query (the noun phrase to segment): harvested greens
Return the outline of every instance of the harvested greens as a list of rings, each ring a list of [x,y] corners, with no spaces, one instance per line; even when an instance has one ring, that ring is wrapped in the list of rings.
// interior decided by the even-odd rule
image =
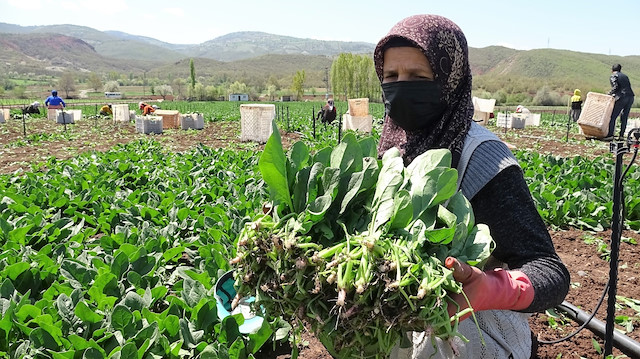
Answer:
[[[387,358],[406,331],[427,331],[438,337],[449,339],[457,335],[458,319],[464,312],[450,318],[447,311],[448,292],[461,293],[462,287],[443,264],[446,256],[453,256],[472,265],[478,265],[490,255],[494,245],[487,227],[481,224],[476,225],[469,201],[456,189],[457,171],[450,167],[451,155],[447,149],[427,151],[405,168],[399,151],[393,149],[386,152],[381,160],[377,159],[376,144],[371,136],[358,141],[353,134],[347,134],[336,147],[323,149],[312,155],[304,142],[296,142],[285,155],[276,126],[259,160],[260,171],[269,188],[272,202],[264,207],[264,213],[245,226],[238,240],[237,255],[231,262],[236,268],[237,297],[256,296],[256,302],[269,316],[303,320],[311,324],[313,331],[333,356],[341,358]]]

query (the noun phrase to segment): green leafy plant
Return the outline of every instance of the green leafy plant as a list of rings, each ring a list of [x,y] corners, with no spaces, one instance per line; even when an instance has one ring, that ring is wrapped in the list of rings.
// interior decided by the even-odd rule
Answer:
[[[399,151],[390,150],[378,161],[373,138],[359,140],[349,133],[337,147],[321,149],[312,156],[304,143],[298,142],[285,154],[277,128],[275,128],[258,163],[272,201],[265,212],[246,224],[238,242],[238,256],[231,261],[236,267],[237,299],[251,295],[256,297],[255,306],[262,308],[270,315],[282,314],[286,318],[308,320],[320,340],[333,355],[342,358],[368,357],[385,358],[406,331],[427,329],[433,335],[447,339],[460,334],[456,331],[458,318],[471,310],[466,308],[451,319],[447,311],[449,292],[461,293],[461,285],[453,280],[452,272],[442,264],[448,255],[477,266],[488,257],[494,246],[486,226],[475,223],[470,203],[456,189],[457,171],[450,167],[451,156],[448,150],[428,150],[405,168]]]

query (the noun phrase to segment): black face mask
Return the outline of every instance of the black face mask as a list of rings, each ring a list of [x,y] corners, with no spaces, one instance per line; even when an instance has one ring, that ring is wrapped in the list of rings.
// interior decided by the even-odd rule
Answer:
[[[395,123],[406,131],[414,131],[426,128],[435,123],[442,115],[447,106],[445,102],[441,100],[442,90],[436,81],[399,81],[381,84],[385,101],[385,108],[386,114],[390,116]]]

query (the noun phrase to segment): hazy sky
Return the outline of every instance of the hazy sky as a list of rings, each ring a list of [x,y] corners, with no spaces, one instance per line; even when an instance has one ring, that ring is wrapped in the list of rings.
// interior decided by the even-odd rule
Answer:
[[[431,13],[446,16],[458,24],[466,34],[470,47],[501,45],[517,49],[550,48],[614,55],[640,55],[640,0],[596,1],[574,1],[558,0],[514,1],[448,0],[440,1],[418,0],[402,1],[360,0],[288,1],[268,0],[207,0],[203,1],[177,0],[0,0],[0,21],[24,26],[37,25],[70,24],[86,26],[99,30],[117,30],[136,35],[146,36],[174,44],[189,44],[200,43],[235,31],[260,31],[279,35],[326,40],[377,42],[397,22],[407,16],[423,13]]]

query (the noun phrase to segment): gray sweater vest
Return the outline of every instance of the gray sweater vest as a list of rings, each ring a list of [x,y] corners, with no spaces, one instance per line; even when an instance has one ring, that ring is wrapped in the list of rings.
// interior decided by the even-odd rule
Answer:
[[[497,136],[487,129],[474,122],[471,127],[466,137],[460,159],[457,167],[458,173],[458,189],[460,189],[467,199],[471,200],[487,183],[503,170],[511,166],[519,166],[517,160],[509,149]]]

